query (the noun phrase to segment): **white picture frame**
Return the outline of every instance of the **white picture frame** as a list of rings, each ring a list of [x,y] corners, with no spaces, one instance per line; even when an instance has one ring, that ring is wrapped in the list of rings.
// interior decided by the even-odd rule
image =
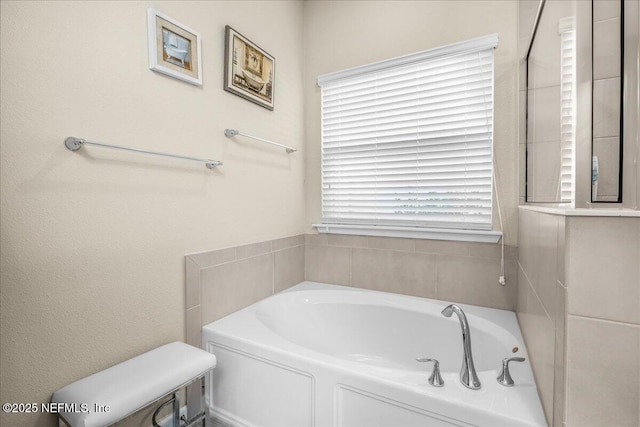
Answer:
[[[202,86],[201,36],[198,32],[182,24],[153,8],[147,8],[149,69],[198,86]]]

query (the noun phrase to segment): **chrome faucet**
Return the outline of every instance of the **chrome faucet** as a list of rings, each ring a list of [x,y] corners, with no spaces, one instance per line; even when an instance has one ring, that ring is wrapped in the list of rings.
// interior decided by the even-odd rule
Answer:
[[[474,365],[471,347],[471,341],[469,325],[466,316],[461,308],[455,304],[451,304],[442,310],[442,314],[446,317],[451,317],[455,312],[459,319],[462,332],[463,344],[463,356],[460,374],[460,380],[465,387],[475,390],[480,389],[481,385],[476,372]]]

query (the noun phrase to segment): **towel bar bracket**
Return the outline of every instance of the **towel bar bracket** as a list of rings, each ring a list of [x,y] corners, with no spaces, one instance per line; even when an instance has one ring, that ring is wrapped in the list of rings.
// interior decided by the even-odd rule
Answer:
[[[67,137],[65,140],[65,144],[66,148],[72,151],[76,151],[80,149],[85,143],[86,142],[84,139],[73,137]]]

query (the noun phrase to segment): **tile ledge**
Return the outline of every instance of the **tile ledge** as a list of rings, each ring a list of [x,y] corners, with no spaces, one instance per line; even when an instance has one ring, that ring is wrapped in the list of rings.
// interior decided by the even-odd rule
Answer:
[[[486,243],[497,243],[502,236],[502,232],[490,230],[437,229],[433,228],[406,227],[357,225],[331,224],[312,224],[317,230],[319,234],[339,234],[358,235],[380,237],[390,237],[420,239],[454,241],[460,241]]]
[[[615,209],[607,208],[597,209],[575,208],[549,207],[532,205],[518,205],[519,210],[524,210],[563,216],[590,217],[636,217],[640,218],[640,210],[626,209]]]
[[[287,236],[270,239],[249,243],[245,243],[218,248],[203,250],[198,251],[194,252],[185,253],[184,256],[190,258],[201,255],[205,255],[214,252],[219,251],[223,251],[233,249],[237,249],[238,247],[255,245],[284,239],[293,238],[300,236],[304,239],[305,233],[299,233],[292,235],[287,235]],[[275,250],[272,248],[269,252],[265,252],[261,254],[263,254],[278,251],[283,249],[287,249],[291,247],[302,246],[305,244],[304,241],[302,243],[294,245],[281,248]],[[238,260],[245,259],[246,258],[242,258]]]

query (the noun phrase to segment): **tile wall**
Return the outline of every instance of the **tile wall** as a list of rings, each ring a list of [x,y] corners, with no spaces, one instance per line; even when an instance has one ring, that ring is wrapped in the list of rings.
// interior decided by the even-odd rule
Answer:
[[[498,280],[500,273],[500,244],[429,240],[323,234],[313,235],[307,234],[306,239],[306,258],[305,262],[306,280],[323,282],[477,305],[510,310],[515,309],[515,295],[517,274],[515,260],[515,247],[505,246],[505,264],[506,286],[499,285]]]
[[[567,426],[640,426],[640,218],[605,218],[567,217],[566,232],[566,251],[567,315],[566,346],[567,350],[566,421]]]
[[[526,343],[544,411],[549,425],[561,426],[565,418],[564,409],[565,358],[566,300],[567,289],[565,285],[565,216],[545,214],[521,208],[519,212],[518,281],[517,302],[516,311],[522,333]]]
[[[620,127],[621,99],[620,95],[621,83],[621,1],[604,1],[600,0],[593,3],[593,156],[597,156],[599,168],[597,194],[593,199],[600,201],[618,201],[620,166]]]
[[[523,109],[526,101],[528,120],[526,132],[527,168],[527,194],[529,201],[544,202],[554,202],[560,200],[559,188],[561,183],[563,138],[562,99],[567,95],[562,92],[567,86],[563,79],[562,58],[564,54],[561,50],[563,37],[559,29],[563,22],[570,22],[575,14],[571,2],[550,2],[545,5],[544,12],[538,24],[535,41],[531,47],[527,75],[521,75],[520,96],[526,98],[520,103]],[[526,2],[520,8],[520,24],[527,26],[522,27],[519,35],[521,42],[530,40],[530,32],[526,30],[533,24],[537,9],[537,3]],[[521,135],[521,143],[526,135]],[[563,26],[571,27],[570,23]],[[526,67],[523,61],[521,67]]]
[[[639,426],[640,420],[640,218],[563,216],[537,212],[521,206],[519,220],[517,316],[526,342],[548,424],[555,426]]]
[[[502,287],[498,282],[500,271],[500,245],[496,244],[321,234],[308,234],[185,256],[186,270],[186,315],[187,343],[200,347],[200,331],[202,326],[305,280],[364,288],[511,310],[515,309],[516,279],[515,247],[505,246],[505,270],[507,285]]]
[[[201,327],[218,319],[305,280],[305,239],[303,234],[290,237],[206,252],[186,255],[186,343],[201,347]]]

